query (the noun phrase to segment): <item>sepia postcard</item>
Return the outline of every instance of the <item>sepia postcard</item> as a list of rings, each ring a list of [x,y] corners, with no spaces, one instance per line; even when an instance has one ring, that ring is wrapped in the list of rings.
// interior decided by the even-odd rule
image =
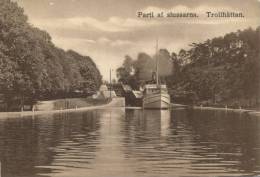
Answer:
[[[0,177],[232,177],[260,177],[260,0],[0,0]]]

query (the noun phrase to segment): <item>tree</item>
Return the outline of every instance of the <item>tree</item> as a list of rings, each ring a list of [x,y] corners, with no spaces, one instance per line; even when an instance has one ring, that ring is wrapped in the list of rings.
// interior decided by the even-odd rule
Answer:
[[[249,28],[242,31],[232,32],[225,35],[197,43],[192,43],[188,50],[181,49],[177,54],[173,52],[171,56],[167,50],[159,50],[158,57],[161,62],[170,60],[172,65],[172,74],[166,77],[165,78],[167,84],[170,92],[174,98],[182,98],[190,101],[191,104],[195,99],[199,104],[205,102],[213,104],[228,104],[235,107],[242,106],[250,106],[252,107],[259,106],[260,88],[260,26],[256,29]],[[144,53],[139,53],[137,59],[133,61],[134,74],[135,78],[139,84],[151,79],[152,72],[155,71],[155,59]],[[117,69],[120,72],[121,78],[125,78],[130,77],[124,66]],[[170,64],[164,64],[159,70],[167,73]],[[193,95],[194,99],[186,99],[186,98]],[[129,79],[124,81],[129,84]]]
[[[30,100],[48,98],[46,99],[61,98],[72,93],[77,89],[82,89],[89,93],[98,89],[101,83],[102,77],[96,65],[90,57],[80,55],[76,52],[72,51],[65,52],[65,51],[56,47],[51,41],[50,35],[46,32],[31,26],[27,21],[27,17],[24,13],[22,8],[18,7],[17,3],[13,2],[10,0],[1,0],[0,5],[0,85],[1,92],[5,93],[6,100],[10,100],[19,98],[22,105],[25,99]],[[83,87],[82,83],[85,83]]]

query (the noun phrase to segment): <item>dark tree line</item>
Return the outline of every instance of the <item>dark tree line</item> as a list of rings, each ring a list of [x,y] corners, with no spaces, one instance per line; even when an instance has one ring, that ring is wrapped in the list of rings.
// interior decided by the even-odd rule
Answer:
[[[7,0],[1,0],[0,3],[0,93],[7,103],[18,100],[23,101],[25,98],[33,100],[42,99],[59,98],[63,96],[70,95],[76,91],[82,91],[87,94],[91,93],[97,89],[101,83],[101,75],[95,64],[90,57],[83,56],[73,51],[65,51],[57,47],[52,43],[50,35],[46,32],[32,26],[27,22],[27,17],[24,13],[22,8],[18,7],[17,3]]]
[[[164,82],[165,84],[165,78],[167,78],[167,76],[171,75],[173,71],[173,64],[171,56],[169,52],[165,49],[162,49],[158,51],[158,55],[152,56],[147,55],[149,54],[143,53],[139,53],[136,59],[132,59],[130,56],[126,56],[122,66],[118,68],[117,69],[117,73],[118,81],[123,83],[125,84],[129,84],[132,88],[137,89],[141,86],[147,83],[151,83],[155,81],[156,62],[156,58],[160,59],[159,60],[158,65],[158,71],[160,78],[160,82]]]
[[[169,51],[163,53],[160,49],[159,61],[163,58],[169,58],[173,65],[172,73],[166,76],[165,79],[174,102],[177,102],[189,104],[197,104],[214,105],[240,107],[255,107],[259,106],[260,90],[260,26],[256,29],[248,28],[248,29],[227,34],[221,37],[214,38],[200,43],[192,43],[188,50],[180,50],[178,54],[174,53],[169,55]],[[139,61],[141,57],[138,57],[132,64],[134,72],[130,75],[125,66],[118,68],[118,78],[126,83],[129,78],[137,79],[135,83],[141,83],[138,77],[140,70],[145,71],[144,65],[138,65],[139,69],[135,67],[135,63]],[[150,55],[149,57],[145,57],[145,62],[149,62]]]

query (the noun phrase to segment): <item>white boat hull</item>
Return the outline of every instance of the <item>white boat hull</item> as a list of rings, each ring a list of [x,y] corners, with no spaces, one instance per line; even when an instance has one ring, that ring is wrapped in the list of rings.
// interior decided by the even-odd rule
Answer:
[[[145,95],[143,99],[143,108],[148,109],[168,109],[170,106],[170,95],[166,93],[159,93],[155,94]]]

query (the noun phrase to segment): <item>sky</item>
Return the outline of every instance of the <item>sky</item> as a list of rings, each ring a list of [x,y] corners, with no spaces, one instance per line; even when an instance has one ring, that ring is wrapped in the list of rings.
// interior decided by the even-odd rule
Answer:
[[[151,55],[155,53],[156,38],[158,38],[160,48],[166,49],[170,52],[177,52],[182,48],[187,49],[189,45],[194,42],[202,42],[213,37],[217,37],[229,32],[240,30],[250,27],[255,28],[260,25],[260,0],[14,0],[22,7],[29,18],[29,23],[46,31],[50,34],[55,45],[66,50],[71,49],[76,51],[84,55],[90,56],[98,66],[104,79],[108,80],[110,67],[113,71],[112,76],[115,77],[115,71],[123,62],[125,55],[130,55],[134,60],[139,52],[145,52]],[[169,12],[196,12],[199,18],[141,18],[136,15],[139,12],[147,13],[152,12],[155,14],[162,12],[166,13]],[[245,18],[209,18],[205,15],[207,11],[216,12],[242,12]]]

